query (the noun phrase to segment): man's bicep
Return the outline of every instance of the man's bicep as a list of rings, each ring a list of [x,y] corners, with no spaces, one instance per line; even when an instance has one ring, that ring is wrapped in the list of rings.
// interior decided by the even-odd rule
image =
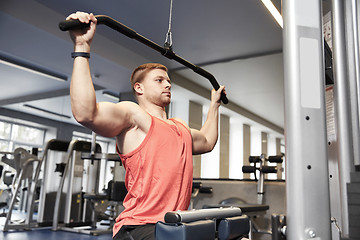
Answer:
[[[193,154],[201,154],[206,153],[210,151],[207,140],[204,134],[198,130],[196,129],[190,129],[191,134],[192,136]]]

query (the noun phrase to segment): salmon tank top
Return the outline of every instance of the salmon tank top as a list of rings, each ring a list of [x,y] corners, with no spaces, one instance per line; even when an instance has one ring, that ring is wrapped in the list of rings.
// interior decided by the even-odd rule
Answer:
[[[152,121],[149,131],[140,145],[134,150],[126,154],[119,154],[126,172],[125,177],[125,184],[128,192],[123,202],[124,210],[116,219],[113,229],[113,236],[117,233],[123,225],[139,225],[153,223],[164,220],[165,213],[169,211],[187,210],[191,199],[193,172],[192,149],[192,138],[188,129],[182,124],[174,119],[170,119],[175,125],[170,124],[151,115]]]

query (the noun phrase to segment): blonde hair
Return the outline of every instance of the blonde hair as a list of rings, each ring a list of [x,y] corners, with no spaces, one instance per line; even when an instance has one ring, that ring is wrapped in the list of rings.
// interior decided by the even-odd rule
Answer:
[[[131,76],[130,81],[133,93],[135,94],[134,86],[136,82],[140,82],[144,79],[148,72],[155,69],[160,69],[165,71],[168,72],[168,71],[167,67],[161,64],[157,63],[147,63],[139,66],[134,70]]]

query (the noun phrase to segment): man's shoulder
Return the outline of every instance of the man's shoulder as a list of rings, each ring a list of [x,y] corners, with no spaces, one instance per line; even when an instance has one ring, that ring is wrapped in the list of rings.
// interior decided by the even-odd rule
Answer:
[[[134,114],[141,114],[146,112],[137,104],[137,103],[129,101],[121,101],[116,104],[119,109],[120,110],[125,111],[133,115]]]
[[[150,125],[151,121],[151,116],[142,108],[136,103],[129,101],[122,101],[124,102],[119,102],[118,105],[122,108],[126,108],[126,111],[130,114],[130,118],[132,119],[134,125],[132,126],[135,127],[139,127],[142,129],[146,128]]]
[[[137,103],[130,101],[120,101],[122,102],[118,102],[117,105],[121,106],[132,107],[137,107],[141,108],[140,107]]]
[[[136,103],[128,101],[124,101],[117,103],[118,109],[118,111],[125,111],[126,118],[129,122],[129,126],[123,129],[119,135],[118,134],[119,139],[122,139],[125,135],[123,134],[127,134],[127,139],[132,139],[131,141],[138,139],[141,134],[146,134],[148,131],[151,125],[151,120],[152,122],[151,116]]]
[[[190,128],[186,122],[182,119],[180,118],[175,118],[177,117],[171,119],[173,119],[174,120],[181,123],[183,125],[189,130],[190,130]]]

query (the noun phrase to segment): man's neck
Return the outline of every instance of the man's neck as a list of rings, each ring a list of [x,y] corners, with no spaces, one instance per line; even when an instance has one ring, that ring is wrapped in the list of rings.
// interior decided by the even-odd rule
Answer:
[[[139,104],[139,106],[151,115],[158,118],[165,120],[167,120],[167,115],[165,109],[165,107],[163,107],[151,104]]]

